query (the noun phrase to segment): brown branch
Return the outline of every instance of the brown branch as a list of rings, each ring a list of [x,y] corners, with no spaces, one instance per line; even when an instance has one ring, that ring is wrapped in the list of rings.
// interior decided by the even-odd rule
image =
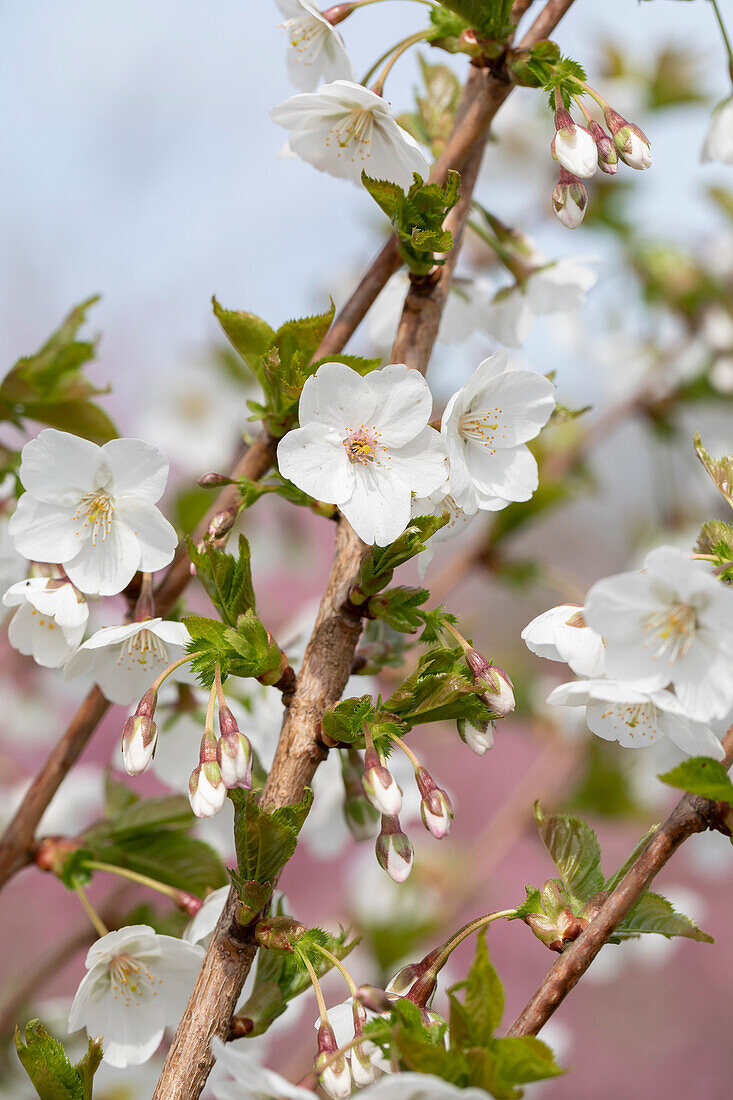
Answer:
[[[693,834],[718,827],[720,804],[686,794],[675,807],[584,932],[560,956],[550,969],[539,988],[512,1025],[508,1035],[536,1035],[586,971],[621,921],[650,886],[654,878],[684,841]],[[722,741],[726,751],[725,766],[729,767],[733,761],[733,726]]]

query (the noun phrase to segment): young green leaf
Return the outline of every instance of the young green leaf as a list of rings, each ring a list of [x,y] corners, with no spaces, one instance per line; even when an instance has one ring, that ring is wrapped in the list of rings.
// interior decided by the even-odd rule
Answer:
[[[695,450],[699,459],[714,483],[729,505],[733,508],[733,456],[726,455],[719,459],[712,458],[702,444],[699,432],[696,432],[694,442]]]
[[[244,535],[240,533],[237,558],[206,541],[202,549],[198,549],[190,538],[186,540],[188,554],[196,570],[196,574],[225,623],[234,627],[239,616],[256,607],[251,574],[251,556],[249,544]]]
[[[232,790],[229,795],[235,806],[234,835],[239,879],[267,883],[274,882],[282,869],[291,857],[296,847],[298,834],[312,805],[312,792],[308,789],[299,803],[268,811],[260,807],[253,792]]]
[[[15,1043],[18,1056],[32,1083],[40,1100],[92,1100],[92,1079],[100,1063],[102,1055],[101,1043],[90,1039],[87,1053],[77,1065],[71,1064],[62,1045],[49,1033],[40,1020],[34,1019],[27,1024],[24,1039],[18,1027],[15,1032]]]
[[[713,938],[699,929],[691,919],[677,912],[669,901],[656,893],[646,892],[614,931],[614,938],[623,939],[642,933],[655,933],[664,935],[668,938],[681,937],[703,942],[714,942]]]
[[[725,765],[714,759],[700,756],[687,759],[665,773],[658,776],[661,781],[671,786],[714,801],[722,801],[733,805],[733,784],[728,775]]]
[[[267,323],[253,314],[242,311],[235,311],[223,309],[214,296],[212,300],[214,313],[232,345],[264,388],[264,376],[261,359],[273,345],[276,333]]]
[[[589,900],[604,888],[604,878],[600,867],[601,853],[597,838],[592,829],[580,819],[561,814],[545,815],[538,804],[535,805],[535,815],[540,835],[557,869],[571,901],[577,905]]]

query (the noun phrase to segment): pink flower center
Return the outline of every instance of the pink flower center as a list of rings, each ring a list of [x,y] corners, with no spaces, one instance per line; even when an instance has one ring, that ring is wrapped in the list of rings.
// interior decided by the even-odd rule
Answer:
[[[378,449],[383,449],[378,442],[381,433],[377,432],[376,428],[367,428],[362,424],[357,430],[347,429],[347,435],[343,442],[349,459],[353,463],[364,465],[375,461],[379,462],[377,455]]]

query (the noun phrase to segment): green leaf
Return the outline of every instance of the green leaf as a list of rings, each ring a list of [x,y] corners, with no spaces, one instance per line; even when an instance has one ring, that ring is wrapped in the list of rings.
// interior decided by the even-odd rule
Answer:
[[[470,26],[478,32],[477,36],[481,38],[500,39],[508,37],[514,28],[511,18],[512,0],[441,0],[442,6],[455,13]]]
[[[400,1027],[393,1032],[393,1042],[398,1054],[403,1068],[408,1071],[431,1074],[455,1084],[460,1085],[465,1081],[467,1070],[466,1060],[460,1052],[427,1040],[416,1038],[404,1032]]]
[[[497,1078],[506,1085],[522,1085],[562,1075],[565,1071],[556,1064],[552,1050],[541,1040],[533,1036],[504,1037],[497,1040],[492,1048],[496,1061]]]
[[[722,801],[733,805],[733,783],[728,776],[725,765],[715,759],[701,756],[687,759],[672,769],[658,776],[661,781],[671,786],[714,801]]]
[[[342,353],[331,355],[313,362],[310,373],[314,373],[324,362],[338,362],[348,366],[363,376],[380,367],[382,360],[378,357],[364,357]]]
[[[205,842],[187,835],[179,829],[161,827],[152,829],[110,835],[106,841],[96,837],[93,842],[85,841],[95,859],[143,874],[158,881],[201,897],[209,891],[228,884],[226,870],[219,855]]]
[[[502,984],[489,958],[485,931],[477,937],[476,950],[473,963],[465,980],[452,987],[449,992],[451,1004],[451,1034],[453,1038],[453,1017],[454,1009],[459,1010],[455,1014],[465,1022],[467,1032],[465,1046],[488,1046],[496,1030],[500,1026],[504,1008],[504,993]],[[462,1003],[458,1002],[455,993],[459,990],[464,990],[464,999]]]
[[[186,540],[187,549],[197,575],[224,622],[231,626],[236,626],[238,617],[256,606],[251,574],[251,554],[248,542],[244,535],[240,533],[237,558],[222,549],[216,548],[206,541],[202,550],[198,549],[190,538]]]
[[[74,401],[42,402],[26,403],[24,407],[24,415],[30,419],[41,422],[47,426],[79,436],[101,445],[117,437],[118,433],[113,421],[105,411],[90,401],[79,400]]]
[[[211,687],[214,681],[215,667],[218,662],[224,680],[229,674],[244,677],[262,678],[264,682],[275,682],[279,679],[283,656],[277,644],[269,638],[266,630],[253,611],[249,610],[237,618],[236,627],[230,627],[220,621],[200,616],[185,616],[183,621],[192,637],[186,652],[192,655],[191,668],[204,686]]]
[[[719,459],[713,459],[702,445],[699,432],[697,432],[694,441],[695,449],[698,457],[716,486],[731,507],[733,507],[733,456],[724,456]]]
[[[701,931],[690,918],[676,912],[670,902],[658,894],[647,892],[640,899],[614,931],[614,938],[622,939],[642,933],[655,933],[664,935],[668,938],[681,937],[703,942],[714,942],[713,937]]]
[[[375,718],[375,709],[371,695],[365,695],[361,697],[350,697],[335,704],[324,713],[321,721],[323,732],[334,741],[347,743],[363,739],[365,722],[371,725]]]
[[[261,359],[274,344],[275,332],[267,323],[253,314],[242,311],[224,310],[214,296],[212,300],[214,313],[232,345],[265,389],[265,379]]]
[[[733,526],[717,519],[702,524],[695,548],[698,553],[715,555],[721,563],[733,560]]]
[[[540,835],[558,871],[572,903],[581,904],[589,900],[604,888],[604,878],[600,868],[601,851],[595,833],[586,823],[579,819],[562,814],[544,815],[539,804],[535,804],[535,815]]]
[[[268,811],[260,807],[253,792],[233,790],[228,793],[235,806],[234,835],[238,875],[241,880],[252,880],[262,884],[274,882],[282,869],[294,853],[297,843],[297,837],[312,804],[313,794],[308,788],[299,803]]]
[[[428,539],[448,523],[448,515],[444,513],[440,516],[422,516],[413,518],[403,533],[387,547],[371,547],[363,559],[358,584],[350,591],[350,598],[358,607],[369,598],[384,589],[391,582],[394,570],[423,551]]]
[[[476,692],[475,680],[467,667],[462,649],[434,648],[420,658],[417,668],[385,702],[384,708],[410,725],[436,721],[465,719],[480,727],[491,719],[493,713]]]
[[[436,259],[435,254],[449,251],[453,244],[451,234],[443,229],[443,223],[448,212],[457,203],[460,193],[458,173],[450,171],[445,184],[425,183],[417,173],[407,194],[391,181],[373,179],[362,172],[362,183],[390,220],[397,236],[399,253],[415,275],[427,275],[436,264],[445,261]]]
[[[423,625],[423,613],[420,606],[428,599],[430,594],[428,590],[409,586],[399,586],[384,591],[370,598],[367,604],[366,616],[384,620],[393,629],[406,633],[415,633]]]
[[[100,1063],[102,1054],[101,1043],[90,1039],[86,1056],[75,1066],[71,1064],[61,1044],[51,1036],[40,1020],[34,1019],[26,1025],[24,1040],[18,1027],[15,1032],[15,1043],[18,1056],[36,1091],[40,1100],[92,1100],[92,1079]]]

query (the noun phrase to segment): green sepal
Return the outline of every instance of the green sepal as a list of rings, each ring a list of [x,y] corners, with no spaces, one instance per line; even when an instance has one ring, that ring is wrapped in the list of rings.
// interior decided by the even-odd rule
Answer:
[[[243,926],[247,926],[254,922],[258,915],[263,910],[270,899],[274,890],[274,881],[262,883],[251,879],[243,879],[236,871],[229,869],[229,874],[231,881],[239,896],[240,906],[237,915],[237,922]]]

